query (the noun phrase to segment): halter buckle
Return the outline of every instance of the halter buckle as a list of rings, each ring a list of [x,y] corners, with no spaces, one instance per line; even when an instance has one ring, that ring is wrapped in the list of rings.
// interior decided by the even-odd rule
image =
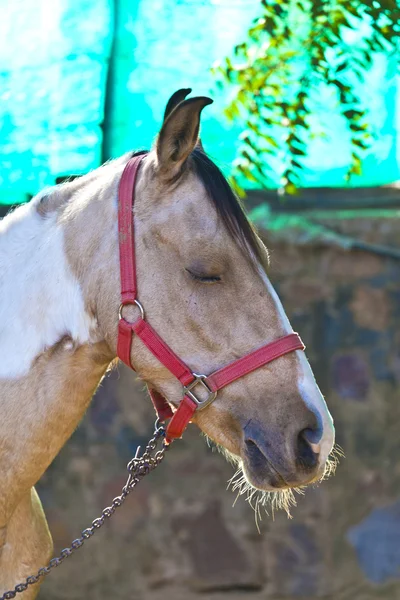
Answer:
[[[217,391],[212,391],[207,382],[207,377],[204,375],[193,373],[194,379],[188,386],[183,386],[185,394],[197,405],[197,410],[202,410],[212,402],[214,401],[217,395]],[[197,398],[192,390],[200,383],[206,391],[208,395],[204,400]]]

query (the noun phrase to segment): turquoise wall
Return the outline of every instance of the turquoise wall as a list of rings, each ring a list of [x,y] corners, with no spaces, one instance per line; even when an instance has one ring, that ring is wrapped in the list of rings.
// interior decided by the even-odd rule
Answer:
[[[27,194],[34,194],[45,185],[52,185],[56,177],[65,173],[84,172],[98,165],[100,161],[102,133],[99,125],[103,119],[104,93],[111,40],[111,10],[107,0],[56,1],[38,0],[21,0],[13,2],[1,0],[0,5],[0,132],[0,202],[11,203],[25,200]]]
[[[258,10],[260,0],[64,0],[54,1],[42,0],[0,0],[0,119],[0,203],[22,202],[60,176],[85,172],[101,164],[103,159],[116,156],[131,148],[149,147],[157,132],[167,97],[179,87],[192,87],[196,94],[211,94],[217,101],[204,112],[202,135],[207,150],[227,170],[235,156],[240,124],[231,125],[221,116],[229,96],[216,90],[209,70],[213,63],[231,52],[233,45],[243,39],[248,27]],[[352,185],[379,185],[399,179],[398,120],[398,80],[394,68],[384,56],[378,56],[359,91],[371,115],[375,139],[374,146],[365,158],[363,176],[353,180]],[[350,149],[348,134],[330,90],[323,90],[314,101],[314,118],[317,129],[328,131],[328,140],[317,137],[312,141],[302,185],[321,186],[342,186]],[[280,164],[276,168],[278,185]]]

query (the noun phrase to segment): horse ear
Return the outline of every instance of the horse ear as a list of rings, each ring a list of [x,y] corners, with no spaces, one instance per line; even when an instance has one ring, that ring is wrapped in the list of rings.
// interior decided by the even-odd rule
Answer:
[[[172,178],[177,175],[188,157],[197,144],[201,112],[203,108],[214,101],[207,97],[194,97],[179,103],[172,111],[167,118],[162,127],[158,137],[156,148],[159,170],[170,178]]]
[[[184,88],[176,91],[170,98],[167,104],[165,109],[163,121],[165,121],[174,108],[184,100],[191,93],[192,89],[190,88]]]

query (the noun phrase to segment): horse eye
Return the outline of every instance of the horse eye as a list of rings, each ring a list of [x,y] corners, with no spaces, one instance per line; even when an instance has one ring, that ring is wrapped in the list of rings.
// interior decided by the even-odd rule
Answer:
[[[223,279],[219,276],[215,275],[211,275],[201,274],[193,272],[189,269],[184,269],[188,272],[192,279],[199,282],[204,283],[210,284],[219,282]]]

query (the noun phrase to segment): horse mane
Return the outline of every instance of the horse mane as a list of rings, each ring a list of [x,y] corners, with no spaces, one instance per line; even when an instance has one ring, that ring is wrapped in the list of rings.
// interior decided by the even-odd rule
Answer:
[[[231,237],[240,243],[245,250],[251,254],[254,262],[255,257],[259,264],[265,267],[268,262],[268,255],[265,248],[261,242],[246,215],[239,199],[232,189],[230,185],[220,169],[204,152],[200,147],[196,147],[191,154],[191,161],[194,167],[196,173],[202,182],[210,199],[214,206],[219,216],[226,227]]]

